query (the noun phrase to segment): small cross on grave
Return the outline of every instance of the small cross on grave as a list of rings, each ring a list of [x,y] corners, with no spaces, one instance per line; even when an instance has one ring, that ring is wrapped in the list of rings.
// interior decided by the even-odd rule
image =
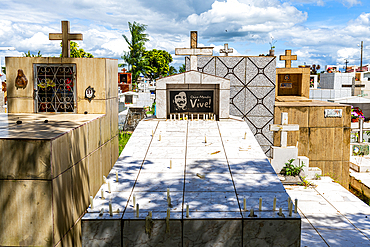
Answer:
[[[70,33],[70,28],[69,21],[62,21],[61,23],[62,29],[62,33],[50,33],[49,36],[49,40],[62,40],[62,56],[63,58],[67,58],[70,57],[70,40],[83,40],[83,35],[81,34]]]
[[[220,49],[220,53],[225,53],[225,56],[228,56],[228,53],[233,53],[233,49],[231,47],[229,50],[228,45],[228,43],[225,43],[224,45],[224,49]]]
[[[280,131],[281,133],[281,147],[287,147],[287,131],[298,131],[299,129],[299,125],[295,124],[288,124],[288,113],[284,112],[282,113],[281,114],[281,124],[274,124],[270,125],[270,131]]]
[[[197,47],[197,31],[191,31],[190,48],[176,48],[175,51],[175,55],[190,55],[190,70],[197,70],[197,56],[200,55],[207,55],[212,56],[213,54],[213,47]]]
[[[297,60],[297,55],[292,55],[291,53],[293,52],[290,50],[285,50],[285,55],[280,55],[280,60],[285,60],[285,68],[291,68],[291,61],[293,60]]]

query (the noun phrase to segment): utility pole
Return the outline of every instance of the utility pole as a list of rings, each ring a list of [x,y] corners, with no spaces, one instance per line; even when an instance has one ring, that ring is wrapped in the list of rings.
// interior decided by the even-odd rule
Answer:
[[[347,74],[347,67],[348,63],[349,63],[347,59],[345,59],[345,65],[346,63],[345,71]]]
[[[361,41],[361,53],[360,68],[360,72],[362,72],[362,68],[363,54],[363,41]]]

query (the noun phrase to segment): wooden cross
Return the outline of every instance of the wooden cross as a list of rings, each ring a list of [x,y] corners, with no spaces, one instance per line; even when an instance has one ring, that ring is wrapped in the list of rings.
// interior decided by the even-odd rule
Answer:
[[[50,33],[49,36],[49,40],[62,40],[62,56],[63,58],[67,58],[70,57],[70,40],[83,40],[83,35],[81,34],[70,33],[70,28],[69,21],[62,21],[61,23],[62,29],[62,33]]]
[[[281,133],[281,147],[287,147],[287,131],[298,131],[299,129],[299,125],[295,124],[288,124],[288,113],[286,112],[282,112],[281,115],[281,124],[274,124],[270,125],[270,131],[280,131]]]
[[[285,55],[280,55],[280,60],[285,60],[285,68],[291,68],[291,61],[293,60],[297,60],[297,55],[291,55],[291,50],[285,50]]]
[[[190,70],[197,70],[197,56],[200,55],[208,55],[212,56],[213,54],[213,47],[197,47],[197,31],[191,31],[190,38],[190,48],[176,48],[175,51],[175,55],[190,55]]]
[[[225,53],[225,56],[228,56],[228,53],[233,53],[233,49],[231,47],[229,50],[228,45],[228,43],[225,43],[224,45],[224,49],[220,49],[220,53]]]

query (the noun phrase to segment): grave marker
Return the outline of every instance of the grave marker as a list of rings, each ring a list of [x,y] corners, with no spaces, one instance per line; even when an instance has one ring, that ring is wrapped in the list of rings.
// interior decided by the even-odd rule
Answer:
[[[190,70],[194,70],[197,71],[197,56],[199,55],[203,55],[212,56],[213,52],[213,47],[198,47],[197,44],[197,31],[191,31],[190,48],[176,48],[175,51],[175,55],[190,55]]]
[[[224,49],[220,49],[220,53],[225,53],[225,56],[228,56],[228,53],[233,53],[233,49],[231,47],[229,50],[228,45],[228,43],[225,43],[224,45]]]
[[[293,60],[297,60],[297,55],[292,55],[291,52],[293,51],[289,50],[286,50],[285,53],[285,55],[280,55],[280,60],[285,60],[285,68],[291,68],[291,61]]]
[[[62,56],[63,58],[67,58],[70,57],[70,40],[83,40],[83,35],[81,34],[74,33],[70,33],[70,25],[69,21],[62,21],[61,23],[62,29],[62,33],[50,33],[49,36],[49,40],[62,40]]]

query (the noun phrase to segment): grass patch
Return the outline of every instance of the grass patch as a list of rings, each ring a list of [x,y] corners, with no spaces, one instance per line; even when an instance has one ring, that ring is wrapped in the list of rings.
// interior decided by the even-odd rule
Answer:
[[[132,134],[132,133],[127,131],[123,131],[119,133],[119,153],[120,155],[122,151],[126,145]]]
[[[365,196],[363,192],[357,190],[350,185],[349,186],[349,191],[357,197],[368,205],[370,205],[370,198],[369,198],[366,196]]]

